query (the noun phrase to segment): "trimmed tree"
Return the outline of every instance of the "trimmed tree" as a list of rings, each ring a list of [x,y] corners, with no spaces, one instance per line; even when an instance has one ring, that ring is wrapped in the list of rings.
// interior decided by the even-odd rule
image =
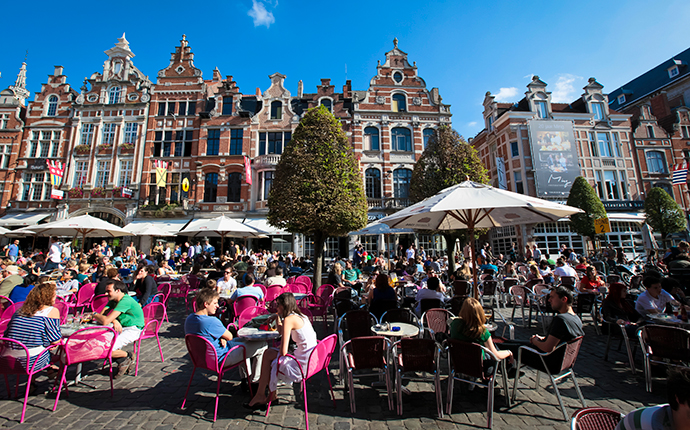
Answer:
[[[582,209],[585,213],[571,215],[570,222],[572,229],[580,235],[585,236],[594,242],[596,235],[594,220],[607,217],[607,214],[603,204],[594,189],[584,177],[580,176],[575,179],[571,189],[567,201],[567,205]]]
[[[656,231],[660,231],[665,246],[667,243],[667,235],[685,230],[687,225],[683,209],[677,203],[663,188],[653,187],[647,193],[644,205],[644,209],[646,217],[646,222]]]
[[[358,163],[339,122],[324,106],[308,110],[293,134],[291,140],[285,147],[275,172],[275,178],[268,200],[269,211],[267,218],[270,224],[292,232],[313,236],[315,265],[314,286],[321,286],[324,244],[329,236],[341,236],[364,227],[367,221],[367,205]]]
[[[412,175],[410,189],[410,197],[413,202],[417,202],[434,195],[444,189],[469,179],[475,182],[489,184],[488,171],[480,160],[477,150],[469,144],[454,130],[446,125],[438,128],[430,138],[427,147],[415,165]],[[457,239],[465,241],[467,230],[444,230],[432,232],[443,235],[446,242],[449,259],[449,269],[452,273],[455,269],[455,243]],[[478,235],[483,231],[474,231]]]

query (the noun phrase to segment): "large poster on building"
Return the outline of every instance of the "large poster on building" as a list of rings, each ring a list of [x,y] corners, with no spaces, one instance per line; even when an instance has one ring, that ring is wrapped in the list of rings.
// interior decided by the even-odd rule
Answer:
[[[580,174],[576,141],[574,135],[572,122],[568,121],[542,120],[529,120],[528,124],[536,189],[538,197],[567,197],[574,181]]]

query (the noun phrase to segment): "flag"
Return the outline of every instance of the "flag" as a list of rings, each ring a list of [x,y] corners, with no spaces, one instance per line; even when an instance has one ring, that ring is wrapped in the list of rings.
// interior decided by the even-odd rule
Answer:
[[[686,162],[674,165],[673,172],[673,182],[672,180],[673,185],[679,185],[687,183],[688,170],[688,166]]]
[[[54,188],[59,188],[61,184],[64,171],[64,167],[60,161],[50,161],[49,159],[48,163],[49,171],[51,178],[51,182]]]
[[[156,169],[156,184],[158,188],[166,188],[166,182],[168,163],[164,161],[159,160],[155,160],[154,165]]]
[[[249,157],[244,156],[245,176],[245,181],[246,183],[251,185],[252,181],[251,166]]]
[[[122,197],[131,199],[133,195],[133,190],[132,190],[128,188],[124,187],[121,192]]]

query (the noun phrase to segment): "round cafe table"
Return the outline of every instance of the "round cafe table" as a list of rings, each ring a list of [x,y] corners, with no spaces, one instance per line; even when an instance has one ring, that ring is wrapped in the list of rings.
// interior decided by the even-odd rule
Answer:
[[[396,337],[413,337],[419,335],[419,327],[412,324],[404,323],[389,323],[391,329],[387,330],[383,330],[375,326],[377,325],[371,327],[372,332],[379,336]],[[392,331],[392,329],[397,327],[401,330]]]
[[[239,329],[237,334],[239,339],[254,341],[261,340],[265,341],[272,340],[276,339],[280,337],[280,333],[277,331],[264,331],[257,328],[251,327],[244,327]]]

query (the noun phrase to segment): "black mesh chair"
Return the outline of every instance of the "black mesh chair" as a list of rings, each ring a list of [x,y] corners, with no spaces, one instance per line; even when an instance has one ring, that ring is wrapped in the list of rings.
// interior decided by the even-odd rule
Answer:
[[[645,325],[638,331],[638,335],[644,356],[644,368],[647,393],[652,391],[652,386],[651,363],[688,369],[687,365],[690,361],[690,331],[676,327],[656,325]]]
[[[379,320],[383,314],[387,311],[393,309],[398,308],[399,304],[397,300],[373,300],[369,306],[369,312],[374,315]]]
[[[443,304],[442,300],[438,299],[422,299],[420,302],[420,309],[422,316],[427,310],[431,309],[436,308],[442,308]]]

